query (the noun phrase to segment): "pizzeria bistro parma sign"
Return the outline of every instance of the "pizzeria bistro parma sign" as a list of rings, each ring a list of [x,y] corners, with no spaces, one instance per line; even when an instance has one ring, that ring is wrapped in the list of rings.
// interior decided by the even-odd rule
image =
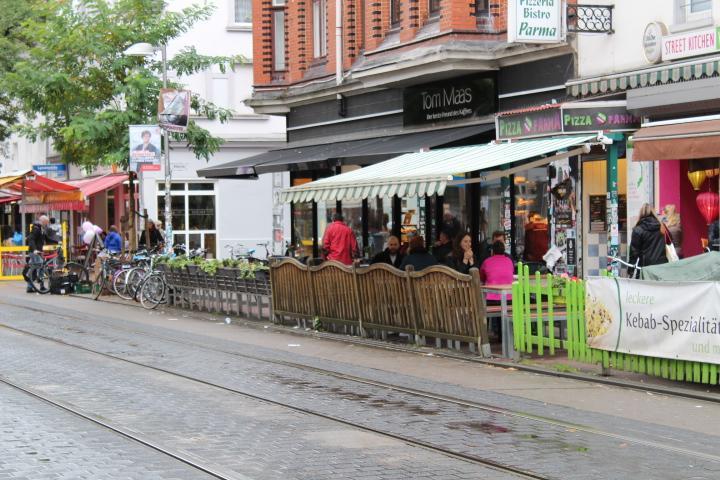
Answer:
[[[562,12],[563,2],[559,0],[509,0],[508,5],[508,41],[519,43],[558,43],[564,41],[563,17]]]
[[[605,106],[589,107],[560,106],[540,110],[520,113],[500,114],[497,118],[496,134],[498,139],[511,139],[550,135],[555,134],[606,131],[618,131],[635,130],[640,127],[640,119],[627,111],[624,106]]]

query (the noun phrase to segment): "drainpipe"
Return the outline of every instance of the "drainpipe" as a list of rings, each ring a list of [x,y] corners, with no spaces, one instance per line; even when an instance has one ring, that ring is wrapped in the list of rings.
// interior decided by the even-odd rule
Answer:
[[[343,24],[343,0],[336,0],[336,6],[335,11],[336,15],[335,22],[335,32],[336,80],[336,86],[338,90],[336,97],[338,108],[338,114],[343,117],[346,115],[345,108],[345,100],[342,94],[339,93],[339,88],[343,80]]]

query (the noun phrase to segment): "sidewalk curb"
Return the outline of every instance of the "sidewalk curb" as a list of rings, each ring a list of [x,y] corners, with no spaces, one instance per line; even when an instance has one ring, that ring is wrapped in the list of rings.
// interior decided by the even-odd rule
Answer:
[[[497,360],[485,358],[426,347],[417,347],[392,344],[378,340],[364,338],[347,335],[322,332],[309,329],[305,330],[295,327],[282,326],[270,322],[234,316],[234,320],[242,322],[242,326],[258,329],[267,329],[281,333],[285,333],[386,350],[425,356],[431,356],[475,363],[509,370],[513,370],[542,375],[641,391],[715,403],[720,403],[720,395],[696,391],[686,388],[655,385],[630,380],[616,379],[604,376],[594,376],[589,374],[565,372],[534,366],[526,365],[509,360]],[[165,309],[193,314],[190,319],[216,322],[219,317],[227,317],[227,315],[181,309],[165,305]],[[121,301],[105,300],[109,303],[145,310],[142,306]],[[94,301],[86,296],[71,293],[71,297]]]

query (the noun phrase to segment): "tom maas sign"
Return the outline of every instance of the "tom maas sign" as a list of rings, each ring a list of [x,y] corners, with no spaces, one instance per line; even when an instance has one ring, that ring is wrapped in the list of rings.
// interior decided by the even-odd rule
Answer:
[[[508,0],[508,42],[525,43],[558,43],[564,41],[563,14],[563,0]]]

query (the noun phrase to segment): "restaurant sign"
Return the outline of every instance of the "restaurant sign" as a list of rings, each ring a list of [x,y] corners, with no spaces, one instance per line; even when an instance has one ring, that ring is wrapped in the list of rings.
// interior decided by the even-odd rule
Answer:
[[[662,60],[672,60],[713,53],[720,51],[720,27],[712,27],[697,30],[668,35],[664,35],[661,42],[662,54]]]
[[[563,0],[509,0],[508,5],[508,42],[523,43],[558,43],[564,41],[563,28]]]
[[[494,113],[496,109],[496,86],[493,78],[474,75],[406,88],[403,93],[403,122],[405,126],[416,125],[424,125],[482,117]]]
[[[543,136],[555,134],[606,131],[631,131],[640,128],[640,119],[631,113],[623,106],[593,106],[589,104],[582,105],[566,105],[527,112],[500,114],[497,118],[496,133],[497,139],[510,139]]]

